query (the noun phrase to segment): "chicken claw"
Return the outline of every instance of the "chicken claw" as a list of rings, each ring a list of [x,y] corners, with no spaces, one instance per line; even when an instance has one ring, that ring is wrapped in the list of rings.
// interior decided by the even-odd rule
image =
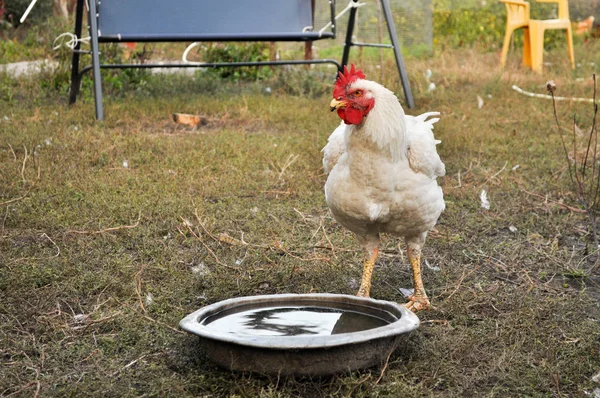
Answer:
[[[402,305],[406,308],[414,312],[424,310],[428,310],[433,308],[430,303],[428,297],[424,295],[420,296],[413,295],[408,296],[409,302]]]

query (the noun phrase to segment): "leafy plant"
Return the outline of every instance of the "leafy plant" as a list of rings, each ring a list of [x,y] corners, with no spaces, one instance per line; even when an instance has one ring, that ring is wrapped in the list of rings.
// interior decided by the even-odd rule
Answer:
[[[201,47],[200,51],[203,61],[209,63],[234,62],[260,62],[269,60],[269,47],[267,43],[259,42],[254,43],[210,43]],[[272,75],[272,70],[267,67],[223,67],[210,70],[219,78],[237,81],[242,80],[260,80],[268,78]]]
[[[433,18],[434,43],[443,43],[452,46],[460,46],[471,45],[478,43],[488,48],[495,49],[502,40],[504,34],[505,14],[503,5],[496,2],[486,6],[467,8],[455,8],[448,5],[444,6],[447,1],[439,0],[435,2]]]

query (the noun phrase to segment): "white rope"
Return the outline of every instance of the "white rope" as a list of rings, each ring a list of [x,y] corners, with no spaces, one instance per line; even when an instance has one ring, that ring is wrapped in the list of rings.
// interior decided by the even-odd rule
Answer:
[[[186,48],[182,56],[182,61],[187,64],[199,65],[203,64],[203,62],[199,62],[189,61],[187,58],[188,55],[191,50],[195,47],[201,44],[200,42],[193,42]]]
[[[563,97],[555,96],[553,97],[550,95],[534,93],[523,90],[517,86],[513,84],[512,89],[524,95],[531,97],[539,98],[550,99],[554,98],[554,100],[564,100],[578,102],[585,102],[594,103],[594,100],[589,98],[567,97]]]
[[[89,44],[90,37],[79,38],[74,34],[69,32],[65,32],[56,37],[53,42],[52,50],[57,50],[63,46],[64,46],[74,51],[77,44],[82,43]],[[68,37],[68,40],[64,39]]]
[[[354,2],[356,1],[351,0],[346,8],[341,11],[340,13],[335,16],[334,20],[336,21],[342,16],[346,13],[353,8],[358,8],[363,6],[367,4],[365,3],[361,3],[358,1]],[[319,37],[321,37],[324,31],[328,29],[328,28],[332,26],[332,22],[328,22],[323,28],[319,30]]]
[[[31,11],[35,4],[36,4],[37,0],[32,0],[20,20],[20,23],[23,23]]]
[[[28,16],[31,11],[37,2],[39,0],[32,0],[31,2],[22,16],[20,20],[20,23],[23,23]],[[85,5],[86,5],[86,9],[89,11],[89,6],[87,0],[86,0]]]

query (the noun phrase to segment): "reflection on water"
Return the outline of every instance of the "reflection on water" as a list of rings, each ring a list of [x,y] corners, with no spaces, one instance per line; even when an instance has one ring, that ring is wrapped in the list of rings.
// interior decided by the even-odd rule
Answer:
[[[386,325],[388,322],[377,317],[361,313],[338,309],[315,307],[272,307],[248,310],[224,315],[218,314],[205,320],[204,325],[210,330],[239,335],[252,336],[287,336],[310,335],[329,335],[362,331]]]

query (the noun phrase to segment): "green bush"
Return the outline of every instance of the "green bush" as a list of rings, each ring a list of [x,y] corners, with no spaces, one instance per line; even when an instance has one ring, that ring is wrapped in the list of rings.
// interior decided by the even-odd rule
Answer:
[[[495,1],[490,5],[478,7],[464,8],[455,8],[452,6],[448,6],[448,0],[439,0],[434,3],[433,23],[434,39],[435,44],[445,44],[454,47],[459,46],[472,45],[477,43],[487,48],[493,49],[501,45],[504,32],[504,27],[506,19],[504,5]]]
[[[256,43],[211,43],[201,46],[200,50],[203,61],[208,63],[231,62],[256,62],[269,60],[269,48],[268,43],[258,42]],[[211,69],[210,72],[223,79],[230,79],[235,81],[244,80],[260,80],[268,78],[272,75],[272,70],[267,67],[224,67],[220,68]]]
[[[108,94],[116,96],[142,90],[146,85],[150,73],[148,69],[136,68],[127,68],[125,69],[103,69],[102,74],[103,88]],[[147,55],[144,48],[141,50],[137,49],[131,54],[130,59],[125,59],[124,48],[117,43],[108,43],[102,45],[101,54],[101,63],[112,64],[126,64],[134,62],[139,63],[145,63]]]

